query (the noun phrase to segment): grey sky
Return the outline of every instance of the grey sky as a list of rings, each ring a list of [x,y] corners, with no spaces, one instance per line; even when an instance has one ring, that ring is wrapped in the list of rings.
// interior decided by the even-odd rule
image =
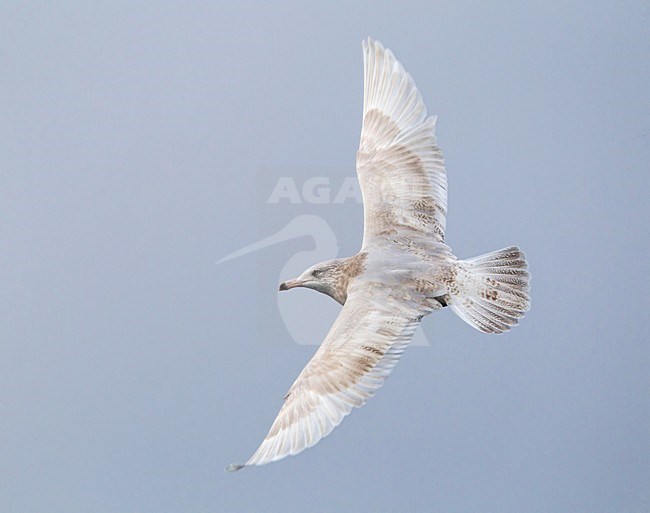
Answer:
[[[168,3],[4,3],[0,20],[0,511],[4,513],[292,511],[639,513],[650,511],[650,426],[647,319],[650,134],[650,8],[646,2],[575,2],[486,2],[356,3],[345,8],[293,2],[222,5],[218,2]],[[294,215],[318,215],[334,230],[341,255],[356,253],[361,241],[361,205],[268,205],[265,201],[279,177],[329,176],[334,188],[353,173],[362,109],[362,38],[371,35],[392,49],[416,80],[430,112],[438,115],[438,139],[446,157],[449,180],[448,242],[461,259],[516,243],[526,251],[532,270],[532,311],[513,332],[499,337],[480,334],[446,310],[425,319],[429,347],[411,347],[379,394],[312,449],[276,464],[228,475],[225,465],[246,459],[266,434],[285,392],[316,348],[293,343],[278,309],[276,288],[284,264],[297,253],[315,248],[305,236],[217,266],[219,258],[282,228]],[[319,342],[340,308],[330,298],[301,289],[282,299]]]

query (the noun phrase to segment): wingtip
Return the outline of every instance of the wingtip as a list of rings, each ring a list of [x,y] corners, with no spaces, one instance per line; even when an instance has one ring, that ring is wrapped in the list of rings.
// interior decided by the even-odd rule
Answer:
[[[247,466],[244,464],[231,464],[227,466],[225,470],[229,472],[236,472]]]
[[[381,42],[371,36],[367,36],[366,38],[362,40],[362,45],[364,48],[364,50],[368,50],[373,49],[377,47],[381,50],[384,50],[384,47]]]

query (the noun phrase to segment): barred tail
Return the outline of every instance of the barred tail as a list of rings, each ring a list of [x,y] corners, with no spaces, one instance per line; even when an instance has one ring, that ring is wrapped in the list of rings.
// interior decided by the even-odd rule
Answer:
[[[530,275],[528,271],[528,265],[524,254],[518,247],[513,246],[466,260],[457,260],[455,280],[449,288],[448,304],[456,314],[473,327],[485,333],[503,333],[516,325],[530,307],[529,286]]]

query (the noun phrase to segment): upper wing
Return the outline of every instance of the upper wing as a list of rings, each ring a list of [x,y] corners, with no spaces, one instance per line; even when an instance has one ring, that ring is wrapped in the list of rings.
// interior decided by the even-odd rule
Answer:
[[[426,118],[426,109],[413,80],[389,50],[384,49],[379,42],[369,39],[363,42],[364,60],[364,110],[360,146],[357,156],[357,170],[364,201],[364,248],[376,238],[391,239],[400,234],[417,243],[417,239],[442,243],[444,239],[447,204],[447,181],[443,158],[434,138],[435,117]]]
[[[245,466],[260,465],[279,460],[289,455],[294,455],[315,444],[333,430],[354,407],[360,407],[383,383],[384,379],[391,371],[410,340],[425,310],[414,305],[401,302],[388,295],[379,288],[366,285],[351,294],[325,340],[290,388],[283,405],[268,434],[253,456],[243,465],[233,465],[228,469],[237,470]]]

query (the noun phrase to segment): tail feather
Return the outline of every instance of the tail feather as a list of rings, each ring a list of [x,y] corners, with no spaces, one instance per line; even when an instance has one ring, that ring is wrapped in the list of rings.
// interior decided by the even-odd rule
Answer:
[[[503,333],[516,325],[530,307],[529,286],[530,276],[525,255],[518,247],[513,246],[470,259],[457,261],[455,269],[455,278],[449,288],[449,297],[448,304],[453,311],[474,328],[487,333]]]

